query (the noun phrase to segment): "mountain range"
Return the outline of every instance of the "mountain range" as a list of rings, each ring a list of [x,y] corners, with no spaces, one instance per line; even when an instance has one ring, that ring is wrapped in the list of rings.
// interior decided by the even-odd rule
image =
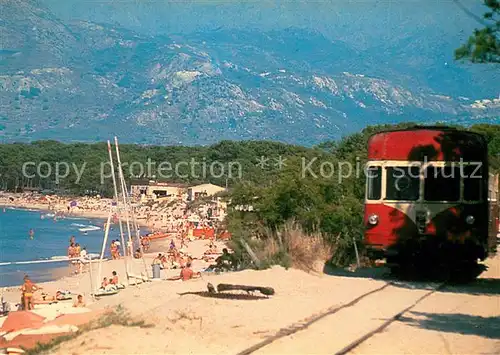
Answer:
[[[317,29],[294,26],[283,28],[230,28],[226,26],[205,29],[201,26],[185,32],[171,33],[144,31],[121,23],[57,16],[47,3],[25,0],[0,0],[2,7],[0,14],[0,141],[5,142],[50,139],[65,141],[101,141],[116,135],[125,143],[205,145],[225,139],[240,140],[269,139],[304,145],[310,145],[337,138],[372,124],[412,121],[426,123],[438,121],[465,124],[481,122],[497,123],[500,119],[500,99],[496,99],[498,92],[498,67],[490,66],[477,67],[453,62],[452,51],[443,56],[442,48],[452,48],[454,42],[443,46],[429,38],[430,26],[403,36],[399,32],[397,41],[380,41],[378,46],[357,46]]]

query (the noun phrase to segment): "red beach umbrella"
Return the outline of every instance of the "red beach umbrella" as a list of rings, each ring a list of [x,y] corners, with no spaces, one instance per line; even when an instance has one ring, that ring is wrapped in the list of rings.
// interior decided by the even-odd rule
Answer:
[[[38,328],[42,326],[45,318],[32,312],[28,311],[15,311],[9,313],[1,328],[0,329],[1,331],[10,332],[31,328]]]

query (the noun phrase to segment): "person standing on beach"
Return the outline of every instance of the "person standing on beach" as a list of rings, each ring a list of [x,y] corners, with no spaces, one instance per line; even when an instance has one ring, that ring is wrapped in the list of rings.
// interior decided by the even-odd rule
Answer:
[[[77,257],[80,257],[81,249],[80,245],[78,244],[80,243],[76,243],[75,246],[75,250],[74,254],[76,254],[73,256]]]
[[[28,276],[27,274],[24,278],[24,282],[21,289],[22,291],[23,305],[25,310],[32,310],[33,308],[33,293],[39,289],[41,289],[41,287],[39,287],[33,283],[31,281]]]
[[[117,247],[114,240],[113,240],[110,245],[110,253],[113,260],[119,259],[118,258],[117,249]]]
[[[120,253],[121,244],[119,240],[118,239],[114,241],[116,246],[116,252],[118,257],[120,257],[121,254]]]

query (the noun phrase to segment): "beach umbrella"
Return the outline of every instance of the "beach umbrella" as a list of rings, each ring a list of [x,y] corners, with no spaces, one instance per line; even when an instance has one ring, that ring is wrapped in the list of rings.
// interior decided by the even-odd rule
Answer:
[[[70,202],[70,206],[73,207],[77,206],[77,201],[74,201],[74,200]]]
[[[7,332],[11,332],[29,328],[37,328],[41,327],[44,323],[45,318],[32,312],[28,311],[15,311],[9,313],[0,330]]]

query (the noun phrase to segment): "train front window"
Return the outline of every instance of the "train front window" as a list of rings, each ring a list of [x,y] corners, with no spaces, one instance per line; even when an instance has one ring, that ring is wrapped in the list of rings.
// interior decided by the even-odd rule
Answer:
[[[386,186],[386,200],[416,201],[419,197],[420,179],[419,175],[420,173],[420,168],[416,166],[410,167],[406,166],[400,167],[390,167],[386,168],[387,175]]]
[[[424,195],[424,199],[427,201],[458,201],[460,198],[460,169],[457,167],[453,167],[449,166],[441,167],[429,166],[425,172]]]
[[[367,188],[366,195],[368,200],[379,200],[381,197],[382,173],[381,167],[371,166],[373,167],[368,167],[366,172],[367,178]]]
[[[477,201],[481,200],[481,188],[483,179],[483,175],[482,166],[478,163],[476,164],[468,165],[463,168],[464,195],[464,201]]]

